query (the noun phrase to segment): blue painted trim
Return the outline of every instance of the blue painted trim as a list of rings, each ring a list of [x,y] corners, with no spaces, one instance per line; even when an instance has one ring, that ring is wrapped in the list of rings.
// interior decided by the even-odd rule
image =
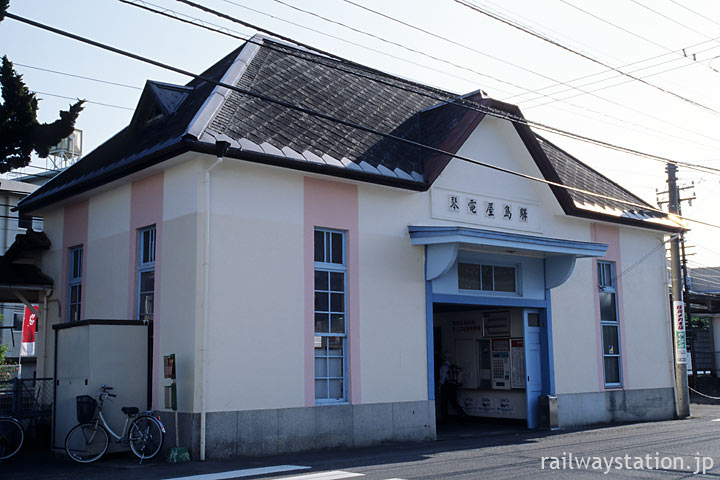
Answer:
[[[458,226],[408,226],[412,245],[422,245],[457,242],[514,248],[555,253],[562,253],[593,257],[605,255],[608,248],[607,244],[560,239],[502,232]]]
[[[432,302],[437,303],[463,304],[468,305],[491,306],[513,307],[536,308],[545,308],[547,303],[546,300],[534,299],[528,299],[501,297],[484,297],[473,295],[447,294],[432,294]]]
[[[546,343],[547,354],[546,352],[547,359],[544,363],[548,374],[548,387],[549,389],[547,393],[556,393],[554,371],[554,354],[552,321],[551,300],[551,293],[550,289],[546,289],[545,297],[546,295],[545,325]]]
[[[433,317],[433,306],[432,281],[426,281],[426,324],[427,346],[427,352],[428,400],[435,400],[434,367],[434,346]]]

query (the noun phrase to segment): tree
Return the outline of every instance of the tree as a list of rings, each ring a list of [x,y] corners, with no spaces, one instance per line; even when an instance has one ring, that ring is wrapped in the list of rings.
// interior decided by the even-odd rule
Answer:
[[[37,120],[38,101],[34,93],[29,90],[22,79],[22,75],[17,74],[7,56],[3,56],[0,68],[0,88],[2,92],[2,103],[0,103],[0,173],[27,166],[30,162],[33,149],[42,158],[48,157],[50,148],[73,133],[75,122],[86,101],[80,100],[67,109],[59,112],[59,119],[51,123],[40,124]],[[0,21],[2,21],[9,5],[9,0],[0,0]]]

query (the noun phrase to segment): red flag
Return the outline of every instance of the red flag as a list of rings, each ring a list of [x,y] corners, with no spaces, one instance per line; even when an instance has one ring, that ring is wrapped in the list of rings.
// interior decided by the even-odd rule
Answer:
[[[37,315],[26,306],[25,308],[22,332],[22,341],[20,353],[21,356],[35,356],[35,339],[36,331]],[[37,306],[33,307],[37,309]]]

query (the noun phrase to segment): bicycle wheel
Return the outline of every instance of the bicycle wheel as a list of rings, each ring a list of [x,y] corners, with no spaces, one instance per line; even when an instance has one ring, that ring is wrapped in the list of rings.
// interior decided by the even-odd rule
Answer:
[[[135,418],[132,423],[129,433],[129,441],[131,450],[136,456],[142,460],[154,457],[160,450],[163,443],[164,435],[160,423],[153,417],[148,415],[144,415]]]
[[[65,443],[65,449],[69,457],[80,463],[89,463],[97,460],[103,456],[109,445],[109,438],[107,433],[103,427],[96,422],[92,422],[77,425],[71,429],[66,438]]]
[[[0,460],[9,458],[18,452],[22,445],[24,438],[24,433],[21,424],[13,418],[5,417],[7,418],[0,418]]]

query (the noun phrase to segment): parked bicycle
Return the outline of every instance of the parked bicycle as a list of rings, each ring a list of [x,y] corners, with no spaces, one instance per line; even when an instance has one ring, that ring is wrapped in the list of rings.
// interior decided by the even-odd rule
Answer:
[[[2,416],[0,419],[0,460],[8,459],[17,453],[22,446],[24,439],[24,431],[22,426],[19,421],[12,417],[6,416]]]
[[[128,444],[133,453],[142,461],[154,457],[160,450],[164,441],[165,428],[155,411],[150,410],[140,413],[138,407],[121,407],[122,412],[127,416],[122,432],[118,434],[113,431],[103,416],[103,403],[109,397],[118,396],[108,392],[114,388],[102,385],[95,398],[85,395],[77,397],[77,412],[79,424],[72,428],[65,439],[65,448],[69,457],[80,463],[89,463],[97,460],[103,456],[109,447],[109,433],[119,443]]]

